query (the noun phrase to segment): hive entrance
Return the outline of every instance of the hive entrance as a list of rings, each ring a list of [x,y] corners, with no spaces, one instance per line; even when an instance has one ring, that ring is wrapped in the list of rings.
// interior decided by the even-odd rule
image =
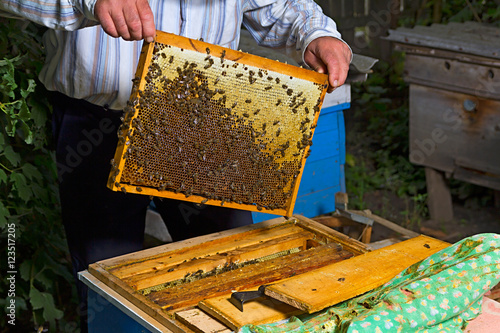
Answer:
[[[265,211],[282,215],[291,215],[300,179],[300,174],[310,145],[325,89],[326,76],[303,69],[201,42],[159,32],[156,42],[144,46],[133,91],[119,134],[120,140],[115,157],[109,183],[111,189],[216,205],[224,205],[240,209]]]

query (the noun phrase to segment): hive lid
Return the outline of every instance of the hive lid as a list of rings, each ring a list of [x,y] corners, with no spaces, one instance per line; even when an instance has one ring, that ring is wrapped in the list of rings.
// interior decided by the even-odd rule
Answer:
[[[143,46],[134,86],[119,133],[119,141],[107,186],[114,190],[235,208],[291,216],[302,172],[328,83],[327,75],[199,41],[157,31],[156,41]]]
[[[447,50],[492,58],[496,59],[500,59],[500,28],[486,25],[475,22],[456,23],[445,24],[434,24],[430,26],[417,26],[413,28],[399,28],[395,30],[389,30],[389,35],[386,39],[404,44],[417,45]]]

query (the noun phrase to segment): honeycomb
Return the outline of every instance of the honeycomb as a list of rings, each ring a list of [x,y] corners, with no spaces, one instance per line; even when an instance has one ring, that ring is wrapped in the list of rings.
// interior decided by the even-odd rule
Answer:
[[[118,132],[119,142],[111,170],[108,186],[114,190],[184,200],[203,204],[220,205],[247,210],[260,211],[289,216],[292,212],[305,160],[310,152],[313,134],[326,88],[327,77],[318,73],[214,45],[169,34],[158,32],[155,42],[144,45],[131,97],[123,117],[123,122]]]

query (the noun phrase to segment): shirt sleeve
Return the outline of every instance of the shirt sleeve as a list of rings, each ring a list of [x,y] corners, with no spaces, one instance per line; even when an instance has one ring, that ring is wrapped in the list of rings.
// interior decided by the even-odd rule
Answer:
[[[281,48],[285,50],[286,54],[293,58],[302,64],[305,64],[303,56],[306,49],[310,42],[317,38],[328,36],[342,40],[340,34],[334,21],[323,13],[322,8],[312,0],[248,0],[243,7],[244,15],[243,24],[260,45],[276,48]]]
[[[94,15],[94,7],[96,0],[0,0],[0,16],[13,18],[26,19],[49,28],[59,30],[75,30],[81,28],[98,24],[97,20]]]

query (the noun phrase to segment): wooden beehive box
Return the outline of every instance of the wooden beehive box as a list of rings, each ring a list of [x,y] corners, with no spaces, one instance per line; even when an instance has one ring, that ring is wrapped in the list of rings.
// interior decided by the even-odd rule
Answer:
[[[254,211],[261,211],[284,216],[292,215],[302,172],[312,140],[328,81],[327,75],[199,41],[157,31],[155,42],[144,45],[135,78],[136,82],[119,131],[119,142],[113,162],[108,187],[114,190]]]
[[[102,261],[89,266],[90,273],[167,328],[177,332],[199,331],[190,320],[192,313],[207,313],[221,321],[225,326],[236,329],[248,323],[256,324],[273,322],[301,313],[314,312],[382,285],[406,267],[447,246],[444,242],[421,236],[385,249],[369,252],[365,245],[331,229],[301,216],[295,216],[288,220],[280,218],[240,228],[200,237]],[[262,285],[269,285],[265,291],[273,295],[273,299],[263,299],[247,304],[243,313],[227,301],[233,291],[252,290]]]
[[[415,164],[425,166],[426,170],[430,215],[433,220],[451,220],[453,215],[450,194],[443,175],[500,191],[500,154],[496,153],[500,144],[500,28],[483,25],[475,22],[463,23],[435,24],[429,27],[401,28],[390,32],[388,39],[396,43],[396,49],[406,52],[405,67],[405,80],[410,83],[410,143],[410,161]]]

